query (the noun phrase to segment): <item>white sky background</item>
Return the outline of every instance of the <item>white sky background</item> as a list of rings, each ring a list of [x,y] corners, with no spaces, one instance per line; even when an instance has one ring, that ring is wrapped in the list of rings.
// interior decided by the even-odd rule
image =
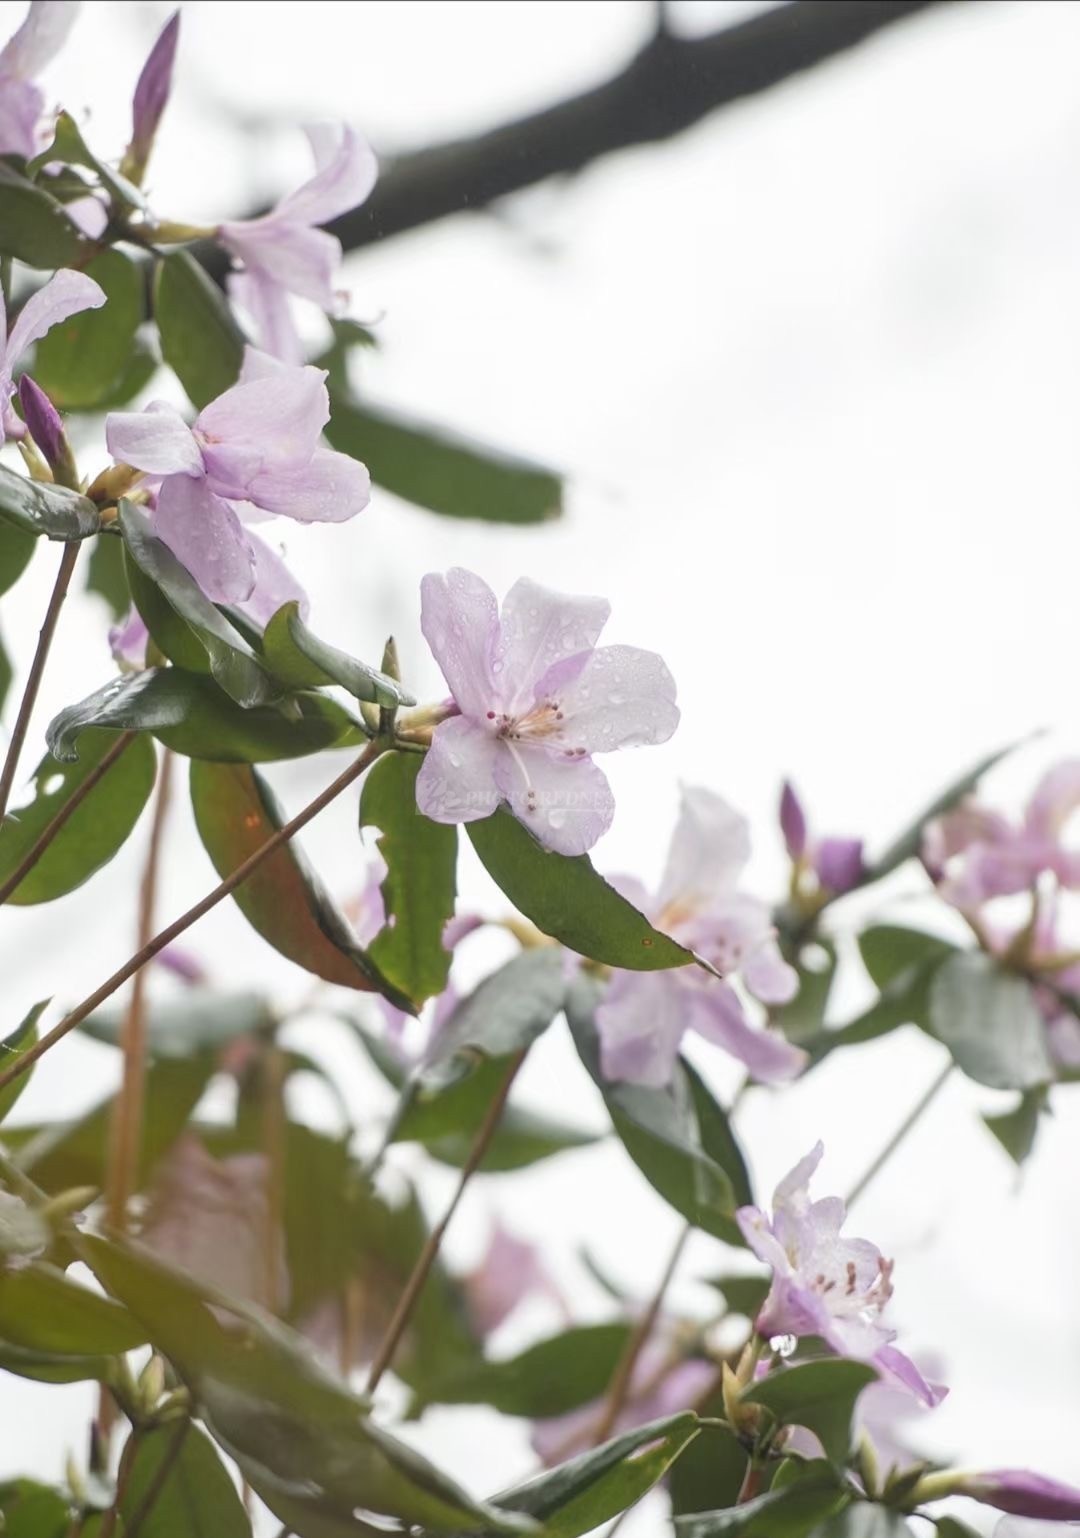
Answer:
[[[600,868],[657,876],[683,779],[717,788],[754,819],[756,889],[774,895],[784,875],[773,815],[781,774],[793,772],[820,831],[861,832],[880,847],[943,782],[992,747],[1044,725],[1058,730],[993,781],[1014,802],[1052,754],[1080,749],[1076,723],[1080,261],[1080,5],[1030,2],[954,6],[897,27],[852,54],[712,118],[674,142],[605,159],[571,182],[538,188],[491,216],[449,220],[353,258],[346,272],[357,317],[381,316],[382,353],[363,364],[371,394],[566,468],[572,484],[564,521],[528,531],[441,520],[376,493],[370,510],[344,529],[279,530],[311,593],[317,631],[374,661],[390,629],[420,695],[437,693],[440,678],[418,635],[418,581],[425,571],[463,563],[502,591],[519,575],[612,599],[611,638],[661,650],[678,680],[684,722],[670,745],[605,761],[619,799],[616,824],[596,853]],[[152,194],[162,215],[203,220],[242,212],[306,174],[305,147],[292,123],[347,116],[386,152],[485,126],[606,77],[643,38],[652,10],[635,2],[546,4],[188,4],[176,91],[154,164]],[[1006,1098],[956,1081],[864,1198],[853,1226],[897,1258],[895,1316],[905,1344],[942,1353],[953,1395],[920,1430],[927,1450],[980,1466],[1024,1465],[1078,1479],[1078,1096],[1063,1089],[1021,1183],[976,1116]],[[590,1317],[603,1305],[572,1264],[582,1242],[643,1296],[652,1289],[679,1224],[614,1144],[477,1183],[452,1231],[451,1256],[473,1261],[492,1211],[540,1241]],[[739,1115],[761,1195],[821,1135],[828,1145],[820,1192],[846,1190],[936,1072],[941,1052],[913,1030],[844,1056],[781,1098],[759,1091]],[[7,910],[2,975],[9,1028],[44,993],[77,1000],[129,954],[142,831],[94,886],[44,910]],[[166,6],[91,2],[46,85],[73,110],[91,104],[90,139],[106,155],[122,149],[132,82]],[[81,1449],[90,1393],[0,1381],[1,1471],[59,1475],[66,1444]],[[484,1493],[530,1470],[524,1434],[482,1412],[438,1412],[414,1431],[420,1444]],[[67,608],[37,724],[110,676],[103,614],[94,599]],[[262,980],[294,999],[309,985],[227,908],[197,930],[198,951],[231,986]],[[111,1080],[106,1049],[72,1039],[52,1055],[22,1101],[28,1118],[79,1106]],[[559,1031],[530,1057],[521,1097],[600,1127],[598,1100]],[[363,878],[351,803],[324,815],[306,843],[330,885],[346,896]],[[177,914],[212,878],[180,795],[173,820],[161,917]],[[4,601],[4,634],[36,632],[54,565],[42,552],[30,579]],[[304,1042],[339,1069],[359,1112],[371,1105],[372,1082],[326,1023],[309,1027]],[[325,758],[273,772],[288,804],[298,806],[336,771]],[[748,7],[683,3],[675,19],[702,31]],[[722,1269],[730,1257],[702,1237],[683,1268],[687,1278]],[[464,898],[498,912],[504,906],[479,871],[463,863]],[[726,1062],[709,1050],[693,1053],[723,1092],[733,1081]],[[23,7],[0,2],[0,38],[12,31]],[[437,1205],[450,1183],[437,1171],[424,1192]],[[883,908],[901,917],[913,876]],[[689,1282],[672,1294],[690,1307],[704,1298]],[[645,1507],[626,1538],[656,1530]]]

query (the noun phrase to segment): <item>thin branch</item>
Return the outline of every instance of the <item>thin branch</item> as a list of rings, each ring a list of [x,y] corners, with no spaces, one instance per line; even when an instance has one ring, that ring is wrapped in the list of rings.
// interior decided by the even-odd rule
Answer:
[[[849,1209],[864,1192],[924,1114],[952,1074],[954,1065],[951,1058],[917,1102],[864,1173],[851,1189],[846,1198],[846,1205]]]
[[[484,209],[497,200],[553,176],[575,173],[603,156],[631,146],[663,141],[684,131],[715,110],[761,92],[856,45],[893,24],[942,0],[802,0],[771,9],[703,37],[681,37],[661,27],[616,76],[581,94],[468,139],[458,139],[402,155],[388,165],[368,202],[328,226],[348,252],[463,211]],[[228,268],[228,256],[216,247],[200,249],[200,260],[220,283]]]
[[[267,859],[282,847],[363,773],[388,746],[384,741],[377,739],[368,744],[363,753],[305,808],[279,830],[207,895],[157,935],[32,1047],[20,1055],[0,1076],[0,1090],[27,1071],[35,1062],[88,1016],[163,949],[239,887]]]
[[[21,752],[26,736],[61,609],[65,600],[80,547],[79,541],[65,544],[50,600],[40,632],[37,646],[0,776],[0,820],[6,811]]]
[[[498,1091],[489,1105],[464,1165],[454,1194],[443,1216],[432,1230],[418,1258],[371,1365],[366,1392],[372,1393],[391,1362],[439,1251],[442,1241],[471,1177],[483,1159],[496,1130],[514,1080],[525,1056],[524,1051],[519,1051],[511,1060]]]
[[[123,732],[116,740],[94,768],[67,799],[33,844],[14,871],[0,886],[0,906],[8,900],[39,861],[74,813],[134,740],[135,732]]]

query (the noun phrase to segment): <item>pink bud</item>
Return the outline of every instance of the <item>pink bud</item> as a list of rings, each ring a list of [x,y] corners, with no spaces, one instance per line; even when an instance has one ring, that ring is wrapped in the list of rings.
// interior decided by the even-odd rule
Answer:
[[[157,129],[169,97],[180,26],[180,14],[177,10],[166,24],[151,50],[141,73],[134,92],[132,138],[128,153],[128,163],[138,179],[144,169],[150,154]]]
[[[24,374],[19,381],[19,396],[26,425],[37,447],[52,469],[69,460],[70,452],[67,448],[62,422],[58,411],[45,393],[28,374]]]
[[[841,838],[825,838],[818,843],[814,853],[814,866],[821,885],[833,893],[842,893],[852,890],[862,879],[864,873],[863,848],[861,839]]]
[[[780,802],[779,819],[781,829],[790,858],[795,862],[801,859],[805,851],[807,839],[807,826],[804,812],[796,792],[790,781],[784,781]]]
[[[1010,1514],[1052,1521],[1080,1521],[1080,1489],[1027,1470],[1003,1469],[968,1475],[956,1487],[957,1491]]]

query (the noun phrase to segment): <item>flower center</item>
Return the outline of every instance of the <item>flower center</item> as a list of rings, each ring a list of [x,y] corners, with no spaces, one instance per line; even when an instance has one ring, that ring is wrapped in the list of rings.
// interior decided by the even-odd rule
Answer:
[[[562,741],[564,730],[564,713],[558,701],[549,699],[538,702],[527,712],[521,715],[513,715],[489,710],[486,717],[492,724],[495,735],[508,744],[552,741],[557,743],[571,757],[585,757],[587,750],[583,747],[566,747]]]

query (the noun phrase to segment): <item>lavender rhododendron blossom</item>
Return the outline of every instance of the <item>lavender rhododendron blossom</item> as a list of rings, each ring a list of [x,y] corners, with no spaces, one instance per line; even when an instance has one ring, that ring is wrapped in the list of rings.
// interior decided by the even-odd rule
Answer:
[[[574,856],[591,848],[611,824],[615,804],[607,781],[591,754],[667,741],[679,721],[674,681],[659,655],[624,645],[596,646],[611,609],[605,599],[561,595],[523,577],[508,591],[500,612],[493,591],[475,574],[459,568],[423,578],[421,626],[460,712],[437,726],[417,782],[417,802],[423,814],[440,823],[463,823],[487,817],[504,801],[547,849]]]
[[[311,367],[289,367],[248,346],[238,382],[204,408],[190,428],[173,407],[156,401],[140,413],[111,413],[106,422],[107,442],[113,457],[138,469],[158,488],[152,516],[153,528],[214,602],[241,603],[254,597],[259,581],[282,581],[280,571],[270,578],[267,557],[243,523],[244,518],[278,513],[301,522],[347,520],[362,510],[369,500],[369,476],[359,461],[320,446],[319,437],[330,415],[324,371]]]
[[[270,213],[256,219],[226,222],[217,230],[220,243],[242,264],[242,271],[230,280],[230,294],[252,315],[262,347],[288,362],[299,362],[303,356],[290,309],[290,294],[311,300],[329,314],[339,310],[341,298],[335,287],[342,259],[341,241],[319,226],[365,202],[377,180],[377,163],[373,151],[353,129],[343,124],[317,124],[306,129],[315,159],[316,174],[306,183],[282,199]]]
[[[39,150],[39,128],[45,109],[45,98],[35,80],[63,46],[79,11],[77,0],[32,0],[27,16],[0,52],[0,155],[13,154],[29,160]]]
[[[21,438],[26,430],[10,403],[15,389],[13,376],[15,367],[30,347],[56,325],[87,309],[97,309],[106,303],[106,296],[100,285],[87,275],[70,269],[62,269],[25,302],[8,334],[3,292],[0,288],[0,445],[8,438]]]
[[[1020,1469],[1003,1469],[962,1475],[955,1483],[956,1491],[1012,1515],[1050,1521],[1071,1522],[1080,1521],[1080,1489],[1032,1471]]]
[[[782,1081],[794,1077],[806,1063],[806,1053],[788,1043],[779,1031],[753,1027],[729,978],[737,975],[754,998],[771,1005],[789,1001],[799,988],[797,974],[780,953],[769,910],[763,902],[738,890],[738,881],[750,857],[750,832],[746,820],[713,791],[686,787],[659,892],[653,899],[638,883],[624,880],[615,883],[658,927],[705,958],[725,977],[721,980],[696,967],[653,972],[616,971],[596,1014],[603,1072],[608,1079],[658,1086],[668,1083],[685,1032],[692,1029],[732,1054],[760,1081]]]
[[[944,1398],[946,1389],[927,1383],[912,1361],[892,1345],[896,1333],[881,1323],[881,1315],[892,1294],[892,1265],[868,1239],[840,1237],[846,1213],[842,1199],[834,1197],[811,1201],[808,1185],[825,1151],[820,1141],[776,1187],[771,1218],[756,1206],[745,1206],[735,1214],[748,1247],[773,1270],[771,1289],[754,1325],[760,1336],[818,1336],[838,1354],[871,1363],[885,1379],[903,1386],[925,1405],[934,1406]]]
[[[848,837],[811,838],[806,816],[799,797],[791,781],[785,781],[782,789],[779,818],[781,829],[789,856],[797,869],[812,869],[821,888],[833,894],[843,894],[857,886],[865,874],[862,839]]]
[[[463,1287],[469,1316],[475,1330],[482,1338],[491,1334],[531,1295],[544,1295],[561,1302],[560,1294],[544,1264],[538,1247],[517,1237],[497,1221],[493,1227],[485,1254],[477,1267],[463,1278]]]

